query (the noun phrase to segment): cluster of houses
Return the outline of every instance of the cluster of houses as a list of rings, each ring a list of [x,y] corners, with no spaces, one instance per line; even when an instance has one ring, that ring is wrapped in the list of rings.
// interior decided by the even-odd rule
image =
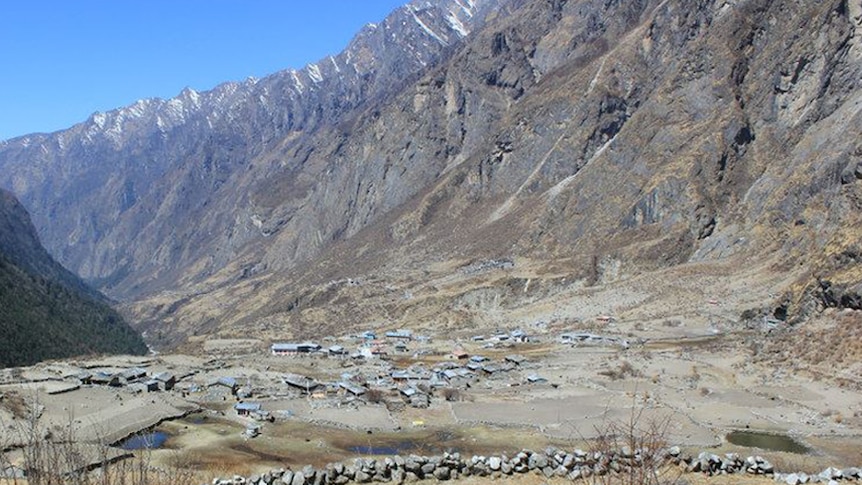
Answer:
[[[273,356],[297,356],[301,355],[339,357],[348,357],[355,359],[378,357],[383,357],[389,354],[390,350],[396,353],[404,353],[410,350],[408,344],[412,341],[422,344],[430,343],[430,337],[419,335],[414,335],[412,331],[407,329],[386,331],[380,340],[374,331],[367,331],[353,337],[359,344],[355,351],[349,352],[341,345],[333,345],[326,347],[311,341],[295,343],[289,342],[272,343],[270,350]],[[484,342],[484,346],[490,348],[499,343],[519,343],[530,342],[531,338],[523,330],[518,329],[511,331],[499,331],[489,336],[477,335],[471,338],[473,342]]]
[[[582,333],[569,332],[559,335],[559,343],[575,345],[594,345],[615,346],[619,346],[627,350],[630,346],[628,341],[618,337],[588,333]]]
[[[341,398],[342,402],[359,400],[374,401],[399,396],[407,405],[418,408],[427,408],[430,404],[431,398],[436,389],[465,389],[490,376],[516,370],[526,362],[526,358],[516,354],[507,356],[499,361],[494,361],[482,356],[468,356],[459,349],[455,349],[453,360],[440,363],[431,368],[418,364],[405,368],[384,368],[374,375],[343,373],[338,380],[327,382],[320,382],[309,377],[295,374],[282,374],[282,383],[295,392],[313,399]],[[238,415],[251,417],[260,420],[271,419],[270,414],[263,411],[259,403],[251,403],[243,401],[233,406]],[[210,385],[233,385],[232,389],[236,390],[236,381],[230,378],[223,378]],[[529,374],[524,383],[543,383],[544,379],[534,374]]]
[[[388,331],[384,335],[385,339],[378,339],[375,332],[367,331],[353,338],[361,343],[354,352],[350,353],[341,345],[333,345],[324,347],[317,343],[308,341],[297,343],[285,342],[273,343],[270,348],[273,356],[297,356],[301,355],[338,357],[342,358],[348,356],[354,359],[381,357],[389,353],[390,348],[396,352],[405,352],[409,351],[407,343],[413,340],[425,343],[430,342],[430,338],[425,336],[414,336],[412,331],[401,329]]]
[[[175,386],[177,379],[172,373],[164,372],[149,375],[146,369],[137,367],[115,372],[98,371],[94,372],[82,372],[77,377],[84,385],[101,385],[115,387],[124,387],[133,392],[145,392],[170,391]]]

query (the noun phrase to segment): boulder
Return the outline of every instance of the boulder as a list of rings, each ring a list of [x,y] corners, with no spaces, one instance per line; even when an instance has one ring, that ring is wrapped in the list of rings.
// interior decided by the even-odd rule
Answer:
[[[855,467],[846,468],[841,470],[842,477],[848,479],[855,479],[862,478],[862,473],[860,473],[860,469]]]
[[[795,473],[791,473],[783,477],[783,481],[788,485],[801,485],[802,482],[801,482],[798,474]]]
[[[433,463],[427,463],[423,465],[422,465],[420,469],[421,472],[423,476],[427,476],[433,474],[437,467],[438,466]]]
[[[287,470],[281,475],[281,480],[284,485],[292,485],[293,477],[293,473],[291,470]]]
[[[360,469],[356,471],[354,480],[358,483],[367,483],[371,482],[372,478],[370,474],[366,472],[361,469]]]
[[[293,478],[291,482],[291,485],[304,485],[305,483],[305,476],[303,472],[302,471],[298,471],[293,474]]]
[[[506,475],[511,475],[513,471],[513,467],[508,461],[504,461],[501,463],[501,467],[500,469],[501,473],[505,474]]]
[[[544,468],[548,466],[548,462],[547,457],[541,454],[534,454],[529,457],[528,464],[530,469],[540,469]]]
[[[313,481],[313,485],[328,485],[329,481],[329,477],[327,472],[321,470],[316,472]]]
[[[435,478],[442,481],[449,480],[451,475],[451,470],[446,467],[441,466],[434,469],[432,473]]]
[[[491,470],[494,471],[498,471],[500,470],[502,465],[502,461],[499,457],[495,456],[493,456],[488,459],[488,464]]]
[[[834,479],[839,479],[843,476],[841,471],[833,467],[828,467],[819,473],[817,476],[819,478],[823,481],[828,481]]]
[[[416,474],[421,473],[421,463],[413,459],[413,457],[408,457],[405,461],[404,469],[408,472]]]

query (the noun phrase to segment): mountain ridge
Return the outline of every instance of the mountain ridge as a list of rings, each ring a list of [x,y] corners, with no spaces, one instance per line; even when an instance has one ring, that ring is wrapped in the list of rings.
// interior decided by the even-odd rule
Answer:
[[[10,169],[0,183],[10,188],[26,202],[50,251],[77,272],[117,297],[125,291],[112,288],[132,271],[161,273],[165,268],[146,263],[154,251],[172,259],[182,258],[183,236],[162,229],[155,238],[144,231],[153,219],[168,219],[171,213],[203,210],[209,195],[258,155],[291,134],[307,131],[343,118],[369,100],[381,97],[395,85],[405,82],[439,58],[449,46],[440,42],[458,39],[497,1],[464,2],[453,0],[440,4],[418,1],[396,10],[382,23],[364,28],[342,53],[298,70],[286,70],[259,80],[223,84],[202,94],[188,88],[171,100],[142,100],[126,108],[93,114],[87,121],[61,133],[17,138],[0,145],[0,156],[8,166],[11,160],[27,160],[27,164]],[[158,250],[136,255],[133,238],[147,238]],[[58,212],[71,206],[82,208],[67,224]],[[60,180],[47,173],[57,170],[66,181],[44,190]],[[99,203],[86,201],[90,191],[99,192]],[[99,168],[104,163],[118,163],[109,174]],[[186,184],[181,195],[168,186]],[[110,249],[124,246],[124,252]]]

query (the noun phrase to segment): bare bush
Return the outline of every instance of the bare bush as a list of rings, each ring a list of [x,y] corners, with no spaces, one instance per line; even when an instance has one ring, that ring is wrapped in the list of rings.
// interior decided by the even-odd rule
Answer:
[[[22,458],[20,466],[26,476],[23,480],[14,475],[4,478],[0,477],[0,483],[15,485],[20,483],[30,485],[189,485],[196,483],[195,473],[177,458],[166,466],[158,467],[153,463],[151,449],[138,450],[133,453],[109,446],[104,439],[97,439],[93,442],[83,442],[76,436],[72,416],[64,426],[55,426],[49,429],[41,424],[38,414],[39,404],[35,401],[29,404],[25,417],[8,427],[11,433],[0,433],[0,452],[13,444],[20,447]],[[0,453],[0,471],[12,468],[13,464],[7,453]]]
[[[637,369],[627,360],[623,360],[620,364],[618,368],[612,368],[603,370],[598,372],[601,375],[608,377],[612,380],[620,380],[629,377],[642,377],[642,373]]]
[[[591,475],[591,483],[599,485],[658,485],[679,484],[682,473],[681,469],[670,466],[669,457],[667,452],[669,428],[672,418],[671,414],[661,418],[644,417],[644,408],[633,404],[631,412],[627,418],[605,422],[596,427],[597,436],[592,442],[591,451],[605,458],[600,464],[606,468],[606,473]]]
[[[461,390],[454,388],[445,388],[441,391],[443,398],[447,401],[457,401],[461,400]]]

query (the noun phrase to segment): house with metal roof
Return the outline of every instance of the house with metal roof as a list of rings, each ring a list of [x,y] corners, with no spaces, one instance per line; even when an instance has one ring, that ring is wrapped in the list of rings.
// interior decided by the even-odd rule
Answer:
[[[307,377],[295,374],[285,374],[283,377],[283,382],[288,385],[306,392],[310,392],[316,389],[321,384]]]
[[[257,412],[261,411],[261,403],[239,402],[234,405],[235,410],[239,416],[249,416]]]
[[[412,331],[405,329],[397,329],[399,330],[388,331],[384,334],[387,338],[408,340],[412,340]]]
[[[271,351],[273,355],[294,355],[304,353],[309,353],[318,351],[322,348],[319,344],[312,342],[304,342],[300,343],[274,343],[271,347]]]

